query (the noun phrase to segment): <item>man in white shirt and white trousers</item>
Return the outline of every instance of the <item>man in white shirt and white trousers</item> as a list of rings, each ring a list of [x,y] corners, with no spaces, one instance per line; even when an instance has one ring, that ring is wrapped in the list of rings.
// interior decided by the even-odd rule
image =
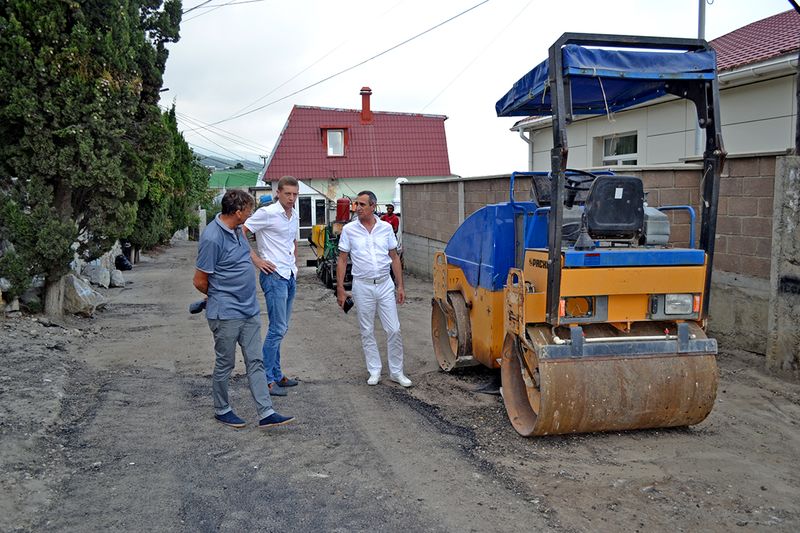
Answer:
[[[402,270],[397,249],[397,241],[391,224],[380,220],[375,214],[377,199],[373,191],[361,191],[355,200],[357,219],[344,226],[338,243],[339,255],[337,262],[337,300],[340,307],[344,306],[347,295],[344,289],[344,279],[349,255],[352,262],[352,296],[355,303],[360,329],[363,349],[369,374],[368,385],[376,385],[380,382],[382,365],[374,333],[374,323],[376,310],[387,335],[387,357],[389,369],[389,379],[407,388],[413,384],[403,371],[403,350],[399,319],[396,304],[402,304],[405,299]],[[390,274],[390,268],[394,275],[394,283]]]

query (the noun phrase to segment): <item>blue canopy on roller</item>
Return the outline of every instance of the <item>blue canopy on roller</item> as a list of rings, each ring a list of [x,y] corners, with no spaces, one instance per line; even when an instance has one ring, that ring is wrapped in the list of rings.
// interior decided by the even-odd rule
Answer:
[[[711,80],[715,79],[716,55],[712,49],[705,49],[681,52],[665,51],[644,51],[592,48],[576,44],[567,44],[562,49],[563,75],[571,85],[571,113],[576,115],[599,114],[618,111],[668,94],[665,86],[672,80]],[[549,60],[545,60],[515,83],[511,90],[496,103],[497,116],[521,116],[552,115],[550,88],[548,78]]]

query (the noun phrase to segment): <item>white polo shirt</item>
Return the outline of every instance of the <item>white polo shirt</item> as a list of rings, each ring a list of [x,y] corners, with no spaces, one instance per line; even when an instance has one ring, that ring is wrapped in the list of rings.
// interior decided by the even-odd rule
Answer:
[[[397,248],[397,241],[391,224],[380,220],[376,217],[376,223],[371,232],[366,229],[358,219],[347,223],[343,228],[338,245],[339,251],[349,252],[352,263],[352,274],[354,278],[359,279],[369,278],[374,279],[389,275],[392,261],[388,254],[389,251]]]
[[[255,234],[259,257],[269,261],[276,265],[278,274],[285,279],[289,279],[293,273],[297,277],[296,259],[294,254],[297,235],[299,228],[299,218],[296,209],[292,208],[291,216],[287,217],[284,208],[279,202],[259,208],[244,223],[247,230]]]

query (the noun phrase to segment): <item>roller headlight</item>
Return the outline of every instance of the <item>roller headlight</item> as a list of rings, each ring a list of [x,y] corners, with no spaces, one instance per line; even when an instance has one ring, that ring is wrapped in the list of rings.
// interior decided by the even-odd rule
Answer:
[[[693,313],[693,295],[689,294],[665,294],[665,302],[664,313],[667,315],[687,315]]]

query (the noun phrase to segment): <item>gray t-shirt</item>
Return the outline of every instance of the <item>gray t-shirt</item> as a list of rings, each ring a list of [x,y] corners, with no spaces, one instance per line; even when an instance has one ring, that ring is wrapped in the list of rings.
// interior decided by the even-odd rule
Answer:
[[[250,245],[239,227],[232,231],[217,216],[214,221],[207,226],[200,237],[196,268],[208,274],[208,302],[206,312],[207,318],[224,320],[249,318],[258,314],[260,310],[256,297],[256,291],[254,267],[250,255]]]

